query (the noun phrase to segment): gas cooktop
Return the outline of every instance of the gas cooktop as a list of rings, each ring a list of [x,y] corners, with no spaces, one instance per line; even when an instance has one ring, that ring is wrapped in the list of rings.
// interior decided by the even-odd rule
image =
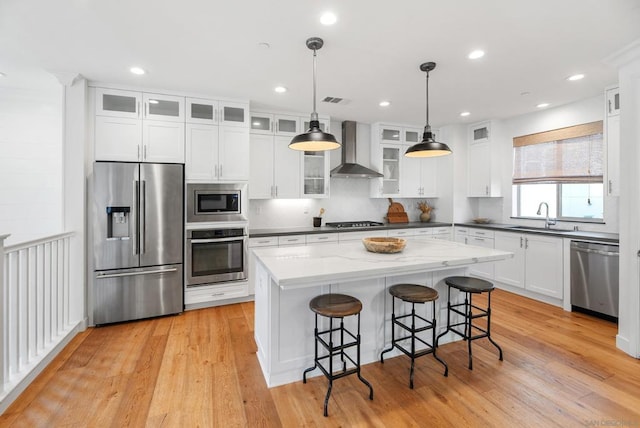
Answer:
[[[329,227],[342,228],[360,228],[364,227],[383,226],[384,224],[380,222],[368,221],[349,221],[347,222],[327,222],[325,225]]]

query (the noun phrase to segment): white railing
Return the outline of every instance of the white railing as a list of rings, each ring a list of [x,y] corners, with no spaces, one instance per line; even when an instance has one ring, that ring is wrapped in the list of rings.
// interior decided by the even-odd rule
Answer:
[[[3,266],[0,266],[0,398],[26,377],[61,341],[74,327],[70,319],[71,300],[70,289],[70,241],[75,233],[65,233],[4,248]],[[0,256],[2,256],[2,244],[0,240]]]

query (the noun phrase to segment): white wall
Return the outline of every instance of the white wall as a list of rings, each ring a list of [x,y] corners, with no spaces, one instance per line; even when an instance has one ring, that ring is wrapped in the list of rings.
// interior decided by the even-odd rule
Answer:
[[[577,102],[535,112],[530,114],[518,116],[501,121],[505,137],[499,142],[502,161],[502,198],[478,198],[476,216],[481,217],[486,217],[500,223],[515,223],[534,226],[541,226],[540,220],[511,219],[512,205],[512,185],[511,180],[512,174],[513,154],[512,141],[514,137],[556,129],[604,119],[604,94]],[[605,224],[562,222],[558,222],[558,228],[572,228],[575,224],[582,230],[597,231],[617,233],[619,229],[618,214],[618,198],[605,196],[604,206],[605,214]]]
[[[51,75],[51,87],[18,88],[0,87],[0,233],[11,233],[5,244],[9,245],[60,232],[62,231],[62,89],[57,80]]]

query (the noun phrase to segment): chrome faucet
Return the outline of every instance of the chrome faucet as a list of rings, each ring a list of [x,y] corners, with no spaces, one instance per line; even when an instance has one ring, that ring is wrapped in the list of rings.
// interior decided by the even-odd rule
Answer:
[[[544,205],[546,207],[545,222],[545,229],[549,229],[551,225],[555,225],[556,223],[556,219],[550,218],[549,217],[549,207],[547,203],[542,201],[539,205],[536,215],[541,215],[542,206]]]

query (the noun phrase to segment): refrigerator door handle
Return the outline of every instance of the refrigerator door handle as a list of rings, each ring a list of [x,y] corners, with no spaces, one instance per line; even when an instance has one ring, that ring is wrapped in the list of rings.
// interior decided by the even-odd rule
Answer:
[[[146,275],[164,273],[176,272],[178,268],[170,268],[172,269],[167,269],[147,271],[124,273],[106,274],[102,274],[98,273],[96,276],[97,279],[103,279],[121,277],[133,276],[142,275]]]
[[[146,181],[141,179],[140,196],[140,206],[139,237],[140,235],[139,242],[140,240],[139,246],[140,254],[145,254],[145,241],[146,235],[145,231],[146,225]]]
[[[138,232],[137,234],[138,226],[138,216],[139,218],[138,210],[139,188],[139,181],[134,179],[133,184],[133,198],[131,214],[132,217],[131,222],[132,237],[133,253],[135,255],[139,254],[138,249]]]

